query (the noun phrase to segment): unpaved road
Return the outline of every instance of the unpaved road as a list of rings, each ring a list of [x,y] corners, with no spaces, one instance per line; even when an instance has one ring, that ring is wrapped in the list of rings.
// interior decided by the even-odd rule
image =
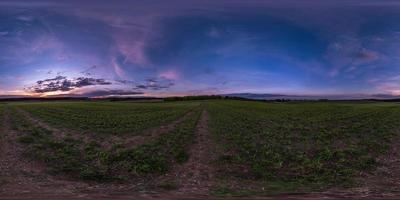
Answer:
[[[169,192],[172,195],[187,195],[206,196],[209,194],[211,187],[215,184],[213,183],[214,173],[214,168],[212,164],[216,157],[215,150],[212,148],[216,146],[213,144],[208,127],[209,116],[207,111],[203,110],[200,118],[197,124],[193,143],[188,151],[189,153],[189,160],[182,165],[176,165],[173,170],[161,178],[160,182],[171,182],[177,184],[178,190]]]

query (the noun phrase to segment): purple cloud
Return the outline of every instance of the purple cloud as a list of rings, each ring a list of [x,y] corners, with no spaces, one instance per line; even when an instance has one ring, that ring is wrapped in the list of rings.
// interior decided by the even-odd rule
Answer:
[[[111,85],[112,83],[107,81],[103,79],[98,79],[87,77],[80,77],[73,79],[68,79],[67,77],[63,76],[58,76],[54,78],[41,80],[37,81],[35,85],[26,89],[30,92],[37,93],[57,92],[58,91],[64,92],[73,90],[77,88],[80,88],[88,86],[103,85]]]

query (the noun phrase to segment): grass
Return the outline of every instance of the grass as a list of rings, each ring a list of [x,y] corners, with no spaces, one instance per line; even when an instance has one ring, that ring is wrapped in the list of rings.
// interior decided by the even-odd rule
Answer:
[[[88,132],[114,134],[139,134],[142,130],[169,123],[175,120],[199,105],[198,102],[172,103],[136,103],[114,102],[42,102],[40,103],[23,103],[14,105],[28,112],[35,117],[55,127],[78,131],[83,133]]]
[[[3,139],[4,141],[4,130],[3,128],[5,124],[4,123],[4,108],[3,104],[0,104],[0,125],[1,123],[0,132],[0,143],[1,143]],[[5,181],[3,177],[2,178],[2,174],[0,171],[0,184]],[[2,147],[0,147],[0,150],[2,150]]]
[[[2,104],[0,104],[0,123],[3,127],[4,115],[4,105]],[[1,127],[0,129],[0,140],[2,138],[1,135],[2,135],[2,131],[3,131]]]
[[[174,130],[164,134],[155,140],[143,145],[133,148],[126,147],[122,145],[116,144],[108,148],[105,148],[95,141],[86,142],[67,137],[60,139],[55,137],[53,133],[30,122],[17,112],[12,116],[13,128],[17,131],[22,134],[18,139],[19,142],[27,145],[26,153],[31,157],[38,159],[46,163],[48,167],[53,174],[63,174],[80,179],[102,182],[113,181],[125,181],[133,177],[143,177],[153,174],[161,174],[167,172],[172,164],[177,163],[182,163],[187,160],[187,155],[186,151],[188,146],[192,141],[195,126],[199,117],[199,110],[197,110]]]
[[[346,103],[285,103],[284,104],[236,101],[214,101],[209,104],[209,110],[211,117],[211,126],[214,135],[221,145],[225,152],[220,158],[219,165],[226,170],[220,177],[234,177],[240,179],[251,179],[260,181],[263,188],[268,188],[273,184],[275,190],[291,190],[301,187],[319,188],[333,186],[350,186],[354,184],[353,178],[362,171],[375,169],[376,165],[376,157],[387,151],[391,140],[398,132],[400,108],[397,104],[385,103],[354,104]],[[245,172],[239,171],[244,167],[250,169]],[[242,166],[236,169],[235,166]]]
[[[211,135],[220,150],[216,164],[218,184],[214,186],[212,194],[220,196],[230,196],[269,195],[282,192],[299,191],[312,191],[332,187],[351,187],[357,185],[356,178],[361,172],[372,171],[378,166],[377,157],[385,154],[389,149],[392,140],[398,136],[400,121],[400,106],[395,103],[341,103],[323,102],[273,103],[226,100],[199,101],[184,102],[151,103],[87,102],[29,103],[18,103],[10,105],[10,109],[22,109],[53,126],[66,128],[85,133],[90,131],[110,137],[118,137],[120,133],[138,133],[144,129],[158,126],[173,121],[188,112],[193,111],[186,119],[173,130],[137,147],[130,147],[117,143],[105,147],[100,140],[85,141],[68,137],[57,137],[50,131],[31,123],[18,112],[11,112],[12,126],[20,135],[18,141],[26,146],[26,151],[28,156],[45,162],[52,173],[63,174],[79,179],[99,182],[136,180],[135,178],[145,179],[165,174],[175,166],[188,161],[188,152],[193,141],[196,125],[203,109],[208,110]],[[159,187],[168,190],[176,189],[177,185],[173,182],[159,183]]]
[[[0,131],[0,145],[5,140],[5,131],[3,127],[5,126],[4,121],[5,115],[4,110],[4,105],[0,103],[0,125],[1,123]],[[0,171],[0,185],[6,184],[7,182],[6,174],[4,172]],[[3,148],[4,147],[0,146],[0,151],[4,150],[3,149]]]

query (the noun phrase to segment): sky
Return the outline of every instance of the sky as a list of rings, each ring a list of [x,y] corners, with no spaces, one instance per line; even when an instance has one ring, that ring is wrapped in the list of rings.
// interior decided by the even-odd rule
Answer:
[[[169,96],[244,93],[333,96],[390,98],[400,95],[400,1],[382,0],[349,0],[345,1],[291,0],[270,1],[266,0],[220,0],[208,1],[148,0],[144,1],[128,0],[72,0],[66,1],[38,0],[32,1],[0,0],[0,97],[10,97],[27,95],[41,97],[64,96],[86,96],[93,97],[123,95],[128,96]]]

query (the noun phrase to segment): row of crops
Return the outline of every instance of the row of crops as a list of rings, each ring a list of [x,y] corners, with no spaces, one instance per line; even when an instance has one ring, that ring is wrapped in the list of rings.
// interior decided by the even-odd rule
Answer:
[[[137,103],[95,102],[54,102],[50,103],[23,103],[16,106],[32,114],[31,115],[55,127],[64,128],[71,130],[83,132],[118,134],[128,133],[133,134],[139,134],[142,130],[170,123],[199,105],[197,102],[173,103]]]
[[[356,178],[361,172],[374,170],[379,164],[376,159],[389,150],[390,142],[397,136],[400,123],[400,107],[395,103],[273,103],[225,100],[157,103],[68,102],[50,103],[18,103],[10,105],[12,127],[19,134],[18,141],[25,145],[28,157],[38,159],[48,164],[50,171],[69,175],[80,179],[100,181],[133,180],[137,177],[144,178],[164,174],[177,165],[184,163],[188,158],[188,152],[193,141],[196,125],[203,109],[209,112],[209,129],[217,148],[219,160],[213,164],[217,172],[216,188],[221,189],[218,184],[228,182],[233,179],[240,180],[236,186],[251,181],[261,185],[261,189],[287,191],[291,188],[323,188],[333,186],[354,186]],[[61,138],[26,119],[19,109],[25,110],[35,117],[53,126],[82,132],[109,133],[131,133],[132,136],[147,128],[157,127],[181,117],[187,113],[191,113],[174,129],[142,145],[133,147],[117,143],[105,146],[100,139],[82,140],[67,135]],[[103,134],[106,138],[119,136]]]
[[[334,185],[353,185],[353,177],[357,176],[361,171],[374,169],[377,165],[376,160],[377,156],[384,154],[388,149],[391,139],[397,134],[400,123],[400,108],[397,104],[375,103],[355,104],[343,103],[270,103],[235,101],[216,101],[208,103],[208,109],[211,116],[211,130],[225,151],[219,160],[225,168],[223,177],[234,177],[254,179],[273,185],[277,184],[281,187],[290,187],[296,185],[311,187],[324,187]],[[237,165],[241,166],[245,165],[250,169],[250,173],[245,174],[233,168]]]
[[[18,141],[26,146],[26,154],[31,158],[37,159],[46,163],[50,172],[57,174],[65,174],[69,176],[85,180],[104,181],[122,181],[135,180],[131,178],[142,178],[151,175],[162,174],[169,170],[174,163],[182,163],[188,159],[187,153],[188,147],[193,141],[195,127],[201,112],[199,108],[195,108],[191,114],[180,124],[173,130],[167,133],[163,134],[158,138],[147,143],[136,147],[127,147],[121,144],[114,144],[107,149],[95,140],[89,142],[75,139],[70,137],[60,138],[55,137],[52,132],[33,124],[20,113],[15,111],[12,117],[12,126],[19,134]]]

